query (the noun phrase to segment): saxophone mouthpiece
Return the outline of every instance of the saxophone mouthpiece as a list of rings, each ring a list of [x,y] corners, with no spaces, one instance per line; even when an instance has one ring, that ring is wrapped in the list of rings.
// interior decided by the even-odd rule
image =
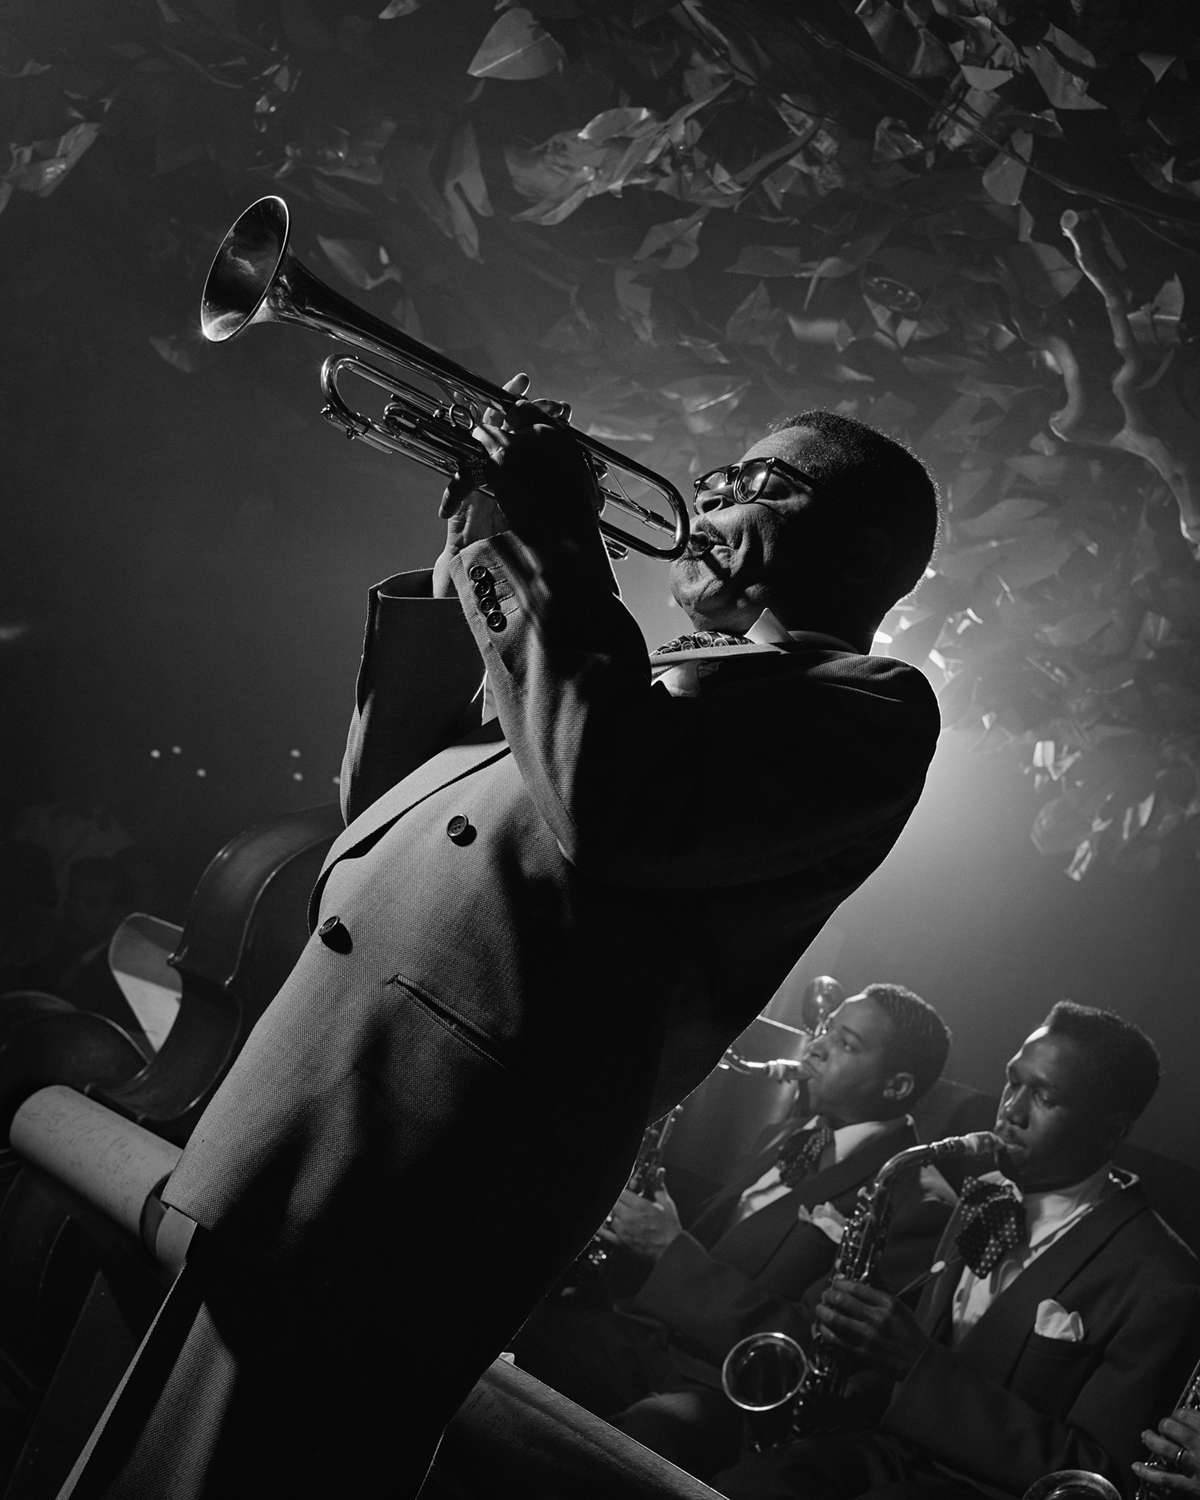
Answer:
[[[958,1152],[972,1158],[986,1158],[994,1162],[998,1159],[1002,1143],[995,1133],[988,1131],[967,1132],[959,1138]]]

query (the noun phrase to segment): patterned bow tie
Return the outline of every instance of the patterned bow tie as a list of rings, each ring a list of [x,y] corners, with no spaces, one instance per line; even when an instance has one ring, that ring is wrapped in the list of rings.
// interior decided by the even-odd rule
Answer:
[[[777,1159],[780,1183],[786,1187],[791,1188],[817,1170],[824,1150],[833,1144],[833,1132],[824,1121],[793,1132],[781,1145]]]
[[[715,647],[734,647],[754,644],[748,638],[730,633],[703,631],[680,636],[655,648],[650,655],[655,656],[687,650]]]
[[[970,1269],[980,1278],[986,1278],[999,1262],[1025,1239],[1026,1231],[1024,1209],[1016,1187],[1010,1181],[989,1182],[977,1177],[969,1177],[964,1181],[960,1197],[962,1221],[957,1236],[957,1247]]]

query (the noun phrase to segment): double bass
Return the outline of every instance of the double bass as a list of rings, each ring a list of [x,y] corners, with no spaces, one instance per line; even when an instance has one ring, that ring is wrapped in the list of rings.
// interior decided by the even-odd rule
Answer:
[[[343,826],[338,808],[331,804],[289,814],[236,835],[209,861],[191,898],[179,945],[168,961],[183,981],[178,1012],[159,1051],[151,1054],[112,1020],[78,1009],[55,996],[28,991],[0,997],[0,1108],[6,1125],[23,1100],[40,1087],[55,1083],[68,1085],[169,1140],[182,1144],[254,1025],[287,976],[307,938],[307,900],[328,849]]]

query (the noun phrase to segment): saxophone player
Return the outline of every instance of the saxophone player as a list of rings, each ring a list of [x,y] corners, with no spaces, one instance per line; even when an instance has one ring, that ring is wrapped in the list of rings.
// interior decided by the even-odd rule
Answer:
[[[859,1192],[888,1158],[917,1141],[908,1112],[940,1077],[948,1053],[950,1033],[932,1005],[901,985],[876,983],[843,1001],[804,1054],[805,1103],[799,1114],[769,1128],[685,1230],[670,1192],[662,1185],[652,1200],[624,1191],[613,1210],[609,1241],[623,1246],[641,1263],[641,1285],[612,1309],[581,1308],[552,1299],[539,1308],[516,1342],[517,1363],[700,1478],[735,1461],[744,1424],[721,1390],[721,1364],[730,1346],[750,1333],[777,1328],[803,1340],[813,1316],[805,1298],[822,1282],[835,1258],[837,1235]],[[915,1176],[903,1183],[880,1272],[883,1283],[898,1290],[926,1266],[949,1214],[943,1202],[923,1199]]]
[[[1061,1001],[1008,1062],[995,1130],[1001,1141],[999,1171],[967,1180],[933,1267],[915,1312],[878,1288],[842,1281],[828,1288],[816,1313],[819,1326],[850,1366],[891,1382],[879,1429],[871,1432],[825,1432],[744,1461],[713,1481],[731,1500],[765,1500],[786,1495],[810,1500],[1019,1498],[1042,1474],[1084,1469],[1122,1486],[1140,1449],[1139,1433],[1173,1401],[1200,1341],[1200,1270],[1194,1256],[1153,1212],[1133,1175],[1112,1166],[1112,1154],[1156,1090],[1160,1067],[1154,1046],[1139,1029],[1110,1013]]]

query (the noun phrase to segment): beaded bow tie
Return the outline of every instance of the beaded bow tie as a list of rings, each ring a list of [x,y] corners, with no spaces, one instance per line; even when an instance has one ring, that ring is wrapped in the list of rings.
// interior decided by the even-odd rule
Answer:
[[[980,1278],[987,1277],[1000,1261],[1024,1240],[1026,1232],[1024,1209],[1016,1186],[1007,1180],[991,1182],[978,1177],[969,1177],[964,1181],[960,1197],[961,1223],[956,1239],[958,1249],[969,1267]]]
[[[817,1170],[824,1150],[833,1143],[833,1133],[827,1124],[821,1122],[800,1129],[788,1136],[780,1146],[777,1162],[781,1184],[790,1188]]]

